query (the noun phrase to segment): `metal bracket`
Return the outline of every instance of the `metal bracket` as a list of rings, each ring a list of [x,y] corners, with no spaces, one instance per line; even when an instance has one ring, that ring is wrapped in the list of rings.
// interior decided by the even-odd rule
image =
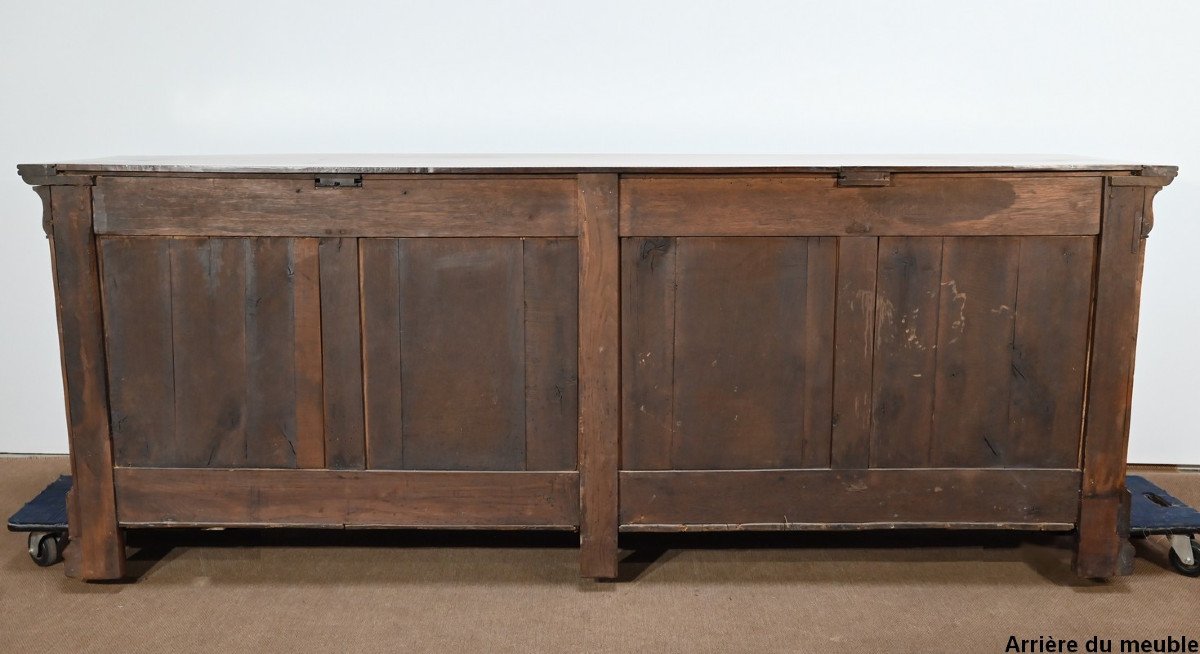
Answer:
[[[350,187],[357,188],[362,187],[363,180],[361,175],[341,175],[339,176],[320,176],[315,179],[315,187],[320,188],[333,188]]]
[[[1195,559],[1191,543],[1192,537],[1185,534],[1171,534],[1170,537],[1171,546],[1183,564],[1190,566],[1195,565]]]
[[[891,180],[891,173],[887,171],[857,170],[843,170],[838,173],[837,186],[842,187],[883,187],[890,186]]]

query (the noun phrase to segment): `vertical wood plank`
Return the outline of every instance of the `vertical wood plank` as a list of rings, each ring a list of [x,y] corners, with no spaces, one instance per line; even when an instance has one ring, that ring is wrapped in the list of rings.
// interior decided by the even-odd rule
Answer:
[[[1151,196],[1146,187],[1112,185],[1106,182],[1094,311],[1095,316],[1088,379],[1088,398],[1084,430],[1082,498],[1074,567],[1078,575],[1088,577],[1107,577],[1132,572],[1131,547],[1126,539],[1128,499],[1124,481],[1144,249],[1142,221]]]
[[[524,272],[525,400],[525,442],[527,470],[576,470],[578,410],[578,260],[576,239],[530,239],[523,239]]]
[[[675,469],[730,469],[802,467],[806,436],[804,415],[811,399],[803,395],[807,374],[820,375],[831,371],[807,368],[805,322],[809,294],[822,291],[809,286],[806,278],[809,267],[807,238],[679,238],[675,336],[674,402],[675,426],[671,457]],[[828,422],[819,437],[828,442]]]
[[[870,463],[872,416],[872,380],[875,333],[876,281],[878,260],[878,237],[843,237],[838,239],[837,305],[834,376],[834,412],[832,420],[831,467],[844,469],[867,468]]]
[[[148,465],[171,461],[171,453],[162,451],[164,436],[174,433],[175,425],[170,246],[170,240],[114,237],[99,239],[102,280],[102,301],[107,353],[109,396],[114,459],[117,465]]]
[[[877,290],[871,455],[871,467],[920,467],[928,465],[934,392],[934,379],[941,269],[942,239],[926,237],[887,237],[880,239]]]
[[[619,312],[620,266],[618,234],[618,176],[613,174],[581,174],[578,188],[579,228],[579,383],[580,387],[579,434],[581,517],[581,575],[592,578],[613,578],[617,577],[618,491],[617,487],[620,444],[620,353]]]
[[[122,578],[125,572],[124,536],[117,524],[113,476],[113,458],[108,406],[100,283],[95,239],[92,229],[91,188],[83,186],[53,186],[49,192],[52,220],[51,247],[55,276],[55,287],[74,490],[74,509],[70,529],[74,545],[80,549],[71,566],[81,578],[94,580]]]
[[[837,288],[837,239],[833,237],[807,237],[807,266],[805,275],[806,297],[802,329],[804,335],[803,354],[805,373],[798,401],[803,411],[803,429],[795,463],[805,468],[822,468],[830,466],[832,449],[833,387],[834,349],[831,344],[835,334],[835,320]]]
[[[404,446],[402,426],[402,399],[403,389],[401,381],[402,360],[401,345],[399,251],[397,239],[360,239],[362,259],[362,280],[365,424],[368,467],[376,469],[404,469]]]
[[[621,245],[622,361],[622,408],[621,467],[627,470],[662,470],[671,468],[671,450],[674,431],[674,368],[676,240],[672,238],[638,238],[624,238]]]
[[[363,469],[365,465],[360,304],[358,240],[353,238],[321,238],[319,247],[320,289],[326,467],[333,469]]]
[[[987,467],[1008,465],[1014,448],[1008,423],[1010,379],[1012,375],[1012,352],[1020,238],[998,237],[949,237],[944,239],[942,261],[931,449],[931,464],[936,467]]]
[[[245,242],[245,367],[246,371],[245,422],[246,454],[241,464],[251,467],[295,467],[297,459],[297,410],[295,344],[294,272],[291,240],[282,238],[254,238]]]
[[[187,467],[200,466],[226,467],[243,465],[247,457],[245,401],[247,388],[245,346],[246,239],[210,238],[179,238],[171,242],[172,294],[172,328],[174,347],[176,427],[170,464]]]
[[[1006,464],[1018,467],[1074,468],[1080,466],[1079,457],[1094,259],[1096,238],[1080,237],[1030,237],[1022,239],[1019,267],[1012,360],[1009,451]]]
[[[402,400],[404,463],[408,469],[451,470],[522,470],[525,464],[525,392],[523,280],[521,240],[506,238],[412,238],[399,241],[401,351],[403,355]]]
[[[324,468],[325,461],[324,397],[322,375],[322,336],[320,298],[319,241],[313,238],[302,238],[293,240],[293,278],[295,334],[294,355],[295,361],[296,417],[296,465],[300,468]]]

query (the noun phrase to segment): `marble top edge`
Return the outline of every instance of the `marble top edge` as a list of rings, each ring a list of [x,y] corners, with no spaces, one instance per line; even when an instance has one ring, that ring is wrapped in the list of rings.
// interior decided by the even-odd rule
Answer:
[[[720,170],[762,170],[827,172],[847,168],[929,171],[977,170],[984,171],[1105,171],[1140,170],[1144,165],[1076,155],[961,154],[908,155],[892,154],[827,155],[648,154],[263,154],[259,155],[127,156],[68,161],[52,165],[59,172],[236,173],[388,173],[491,172],[517,171],[526,172]]]

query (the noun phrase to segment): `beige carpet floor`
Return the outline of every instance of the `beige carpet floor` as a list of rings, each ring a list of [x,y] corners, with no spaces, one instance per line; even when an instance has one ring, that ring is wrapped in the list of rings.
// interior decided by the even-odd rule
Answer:
[[[624,540],[623,582],[580,582],[570,534],[516,533],[226,531],[222,532],[137,532],[130,537],[134,583],[87,584],[63,578],[61,567],[36,568],[25,552],[25,535],[5,532],[0,543],[0,651],[5,652],[827,652],[1004,652],[1009,638],[1129,638],[1200,637],[1196,619],[1200,580],[1177,575],[1167,567],[1165,539],[1152,538],[1139,544],[1135,575],[1103,583],[1077,580],[1070,574],[1068,541],[1060,537],[984,534],[809,534],[644,536]],[[8,515],[68,467],[63,457],[0,458],[0,513]],[[1185,501],[1200,505],[1200,474],[1160,473],[1149,476]]]

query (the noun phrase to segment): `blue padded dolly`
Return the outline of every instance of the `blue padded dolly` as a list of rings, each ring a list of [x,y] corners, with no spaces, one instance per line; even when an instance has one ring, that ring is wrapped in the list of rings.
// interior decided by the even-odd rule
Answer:
[[[1200,512],[1179,500],[1160,487],[1140,476],[1131,475],[1125,480],[1131,497],[1130,532],[1133,537],[1145,537],[1151,535],[1165,535],[1171,540],[1170,562],[1175,569],[1182,574],[1193,577],[1200,576],[1200,546],[1194,536],[1200,532]]]
[[[40,566],[50,566],[60,561],[62,550],[66,543],[68,525],[66,505],[66,496],[72,485],[71,476],[63,475],[48,486],[8,519],[8,530],[18,532],[29,532],[28,546],[31,558]]]

